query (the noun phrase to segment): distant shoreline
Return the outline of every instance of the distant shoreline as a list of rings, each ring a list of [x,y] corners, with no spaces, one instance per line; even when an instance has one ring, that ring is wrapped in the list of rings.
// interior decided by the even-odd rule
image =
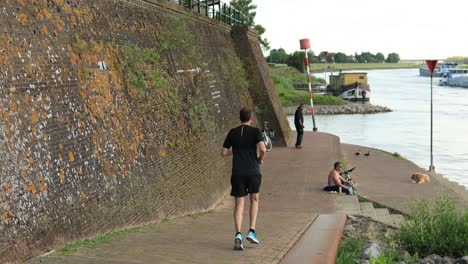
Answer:
[[[342,105],[314,105],[314,113],[317,115],[329,115],[352,114],[370,114],[392,112],[390,108],[384,106],[374,105],[367,103],[364,104],[360,103],[353,103],[347,102]],[[294,114],[298,106],[293,106],[289,107],[282,107],[286,115],[294,115]],[[311,115],[310,107],[311,106],[307,106],[304,110],[304,115]]]
[[[333,71],[333,72],[355,70],[373,70],[396,69],[415,69],[419,68],[422,64],[414,63],[326,63],[328,64],[322,63],[315,63],[310,65],[310,69],[311,73],[322,73],[326,71],[328,72]],[[271,65],[270,63],[270,67],[285,67],[285,64],[279,64]]]

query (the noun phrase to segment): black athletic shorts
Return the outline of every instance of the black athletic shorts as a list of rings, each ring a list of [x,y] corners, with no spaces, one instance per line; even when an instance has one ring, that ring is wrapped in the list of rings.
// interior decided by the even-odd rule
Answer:
[[[257,175],[251,176],[246,176],[232,175],[231,178],[231,196],[238,197],[244,197],[248,195],[248,194],[259,193],[261,182],[261,174]]]

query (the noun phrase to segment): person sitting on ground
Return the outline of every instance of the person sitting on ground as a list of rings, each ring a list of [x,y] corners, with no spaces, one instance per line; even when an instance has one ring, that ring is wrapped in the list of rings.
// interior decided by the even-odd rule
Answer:
[[[341,186],[341,191],[347,194],[351,193],[348,187],[342,183],[346,183],[352,185],[352,184],[341,176],[340,175],[340,171],[341,173],[342,166],[341,162],[334,162],[334,167],[330,172],[328,176],[328,185],[323,188],[323,190],[330,192],[340,192],[340,188]]]

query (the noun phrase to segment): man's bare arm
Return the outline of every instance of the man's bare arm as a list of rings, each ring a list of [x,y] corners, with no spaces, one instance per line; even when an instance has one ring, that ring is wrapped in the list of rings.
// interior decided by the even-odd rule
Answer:
[[[341,183],[341,179],[342,177],[338,175],[340,174],[335,173],[333,177],[334,179],[335,184],[338,186],[344,188],[342,187],[346,188],[346,186],[345,186]]]
[[[349,183],[349,182],[340,175],[339,174],[339,178],[342,182]]]
[[[232,149],[230,148],[228,149],[223,147],[221,152],[221,156],[225,157],[228,156],[232,155]]]
[[[266,152],[266,147],[264,141],[260,141],[258,144],[258,145],[260,152],[258,159],[258,160],[262,165]]]

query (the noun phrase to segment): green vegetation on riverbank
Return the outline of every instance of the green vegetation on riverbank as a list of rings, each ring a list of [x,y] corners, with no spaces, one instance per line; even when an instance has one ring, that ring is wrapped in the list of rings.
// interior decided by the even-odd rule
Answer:
[[[441,196],[436,199],[431,201],[425,200],[419,200],[413,203],[410,210],[408,219],[395,234],[394,239],[397,245],[412,254],[418,254],[422,256],[427,256],[431,254],[436,254],[440,256],[448,256],[456,258],[462,257],[468,255],[468,210],[457,210],[453,197],[445,196]]]
[[[340,70],[346,71],[351,70],[365,70],[388,69],[398,69],[419,68],[420,66],[419,64],[409,63],[342,63],[326,64],[320,63],[322,64],[311,64],[310,66],[312,72],[325,72],[325,68],[329,73],[330,71],[337,72]]]
[[[294,89],[294,84],[302,84],[307,83],[306,76],[298,71],[294,68],[286,66],[270,66],[270,74],[273,81],[282,106],[293,106],[309,102],[309,95],[307,91],[299,91]],[[337,97],[325,95],[314,95],[314,104],[321,105],[338,105],[343,104],[343,101]],[[316,84],[324,84],[325,81],[323,79],[312,77],[312,82]]]
[[[400,229],[395,230],[391,228],[383,229],[374,228],[375,223],[371,222],[363,226],[359,226],[361,232],[357,235],[345,236],[345,240],[339,245],[336,263],[340,264],[351,263],[362,263],[363,255],[364,250],[373,242],[378,244],[382,250],[377,258],[370,257],[370,263],[374,264],[387,263],[391,264],[401,261],[410,264],[414,263],[420,258],[424,258],[430,255],[435,254],[441,257],[459,258],[468,255],[468,210],[464,209],[460,210],[456,208],[455,201],[452,197],[446,195],[442,195],[433,200],[417,200],[411,204],[410,210],[406,216],[406,220],[402,223]]]

